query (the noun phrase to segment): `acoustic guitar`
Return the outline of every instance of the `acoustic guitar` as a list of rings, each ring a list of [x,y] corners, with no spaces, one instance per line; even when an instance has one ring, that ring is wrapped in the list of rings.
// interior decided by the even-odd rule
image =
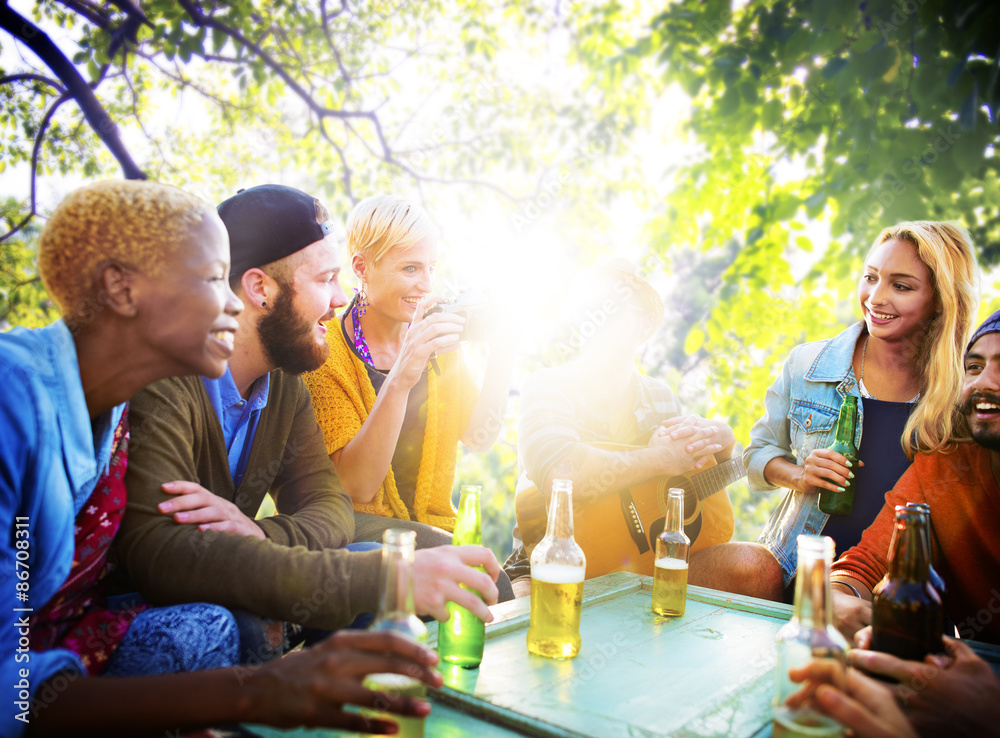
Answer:
[[[616,571],[624,570],[647,575],[654,574],[655,541],[664,528],[668,490],[675,486],[685,490],[684,531],[692,541],[691,553],[731,540],[735,525],[733,510],[726,487],[747,475],[741,460],[738,456],[718,465],[713,458],[701,470],[685,475],[655,477],[628,488],[609,492],[594,500],[574,502],[574,537],[587,556],[586,578],[592,578]],[[544,537],[547,519],[547,498],[522,474],[515,497],[516,516],[521,538],[529,556],[535,545]],[[594,446],[611,451],[627,451],[642,447],[618,444],[602,443]]]

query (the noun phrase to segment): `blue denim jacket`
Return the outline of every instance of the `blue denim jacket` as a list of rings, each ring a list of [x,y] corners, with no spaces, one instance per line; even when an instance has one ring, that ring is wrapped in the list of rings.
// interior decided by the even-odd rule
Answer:
[[[761,493],[776,489],[764,478],[764,468],[771,459],[781,456],[802,465],[813,450],[826,447],[832,442],[841,405],[845,396],[850,394],[860,398],[852,363],[855,346],[865,324],[860,321],[831,339],[799,345],[792,350],[780,373],[765,395],[765,414],[751,429],[751,441],[744,451],[744,463],[747,469],[749,486],[752,492]],[[797,536],[804,533],[820,534],[830,516],[818,509],[818,494],[786,490],[783,498],[758,540],[773,553],[783,568],[786,586],[795,575],[797,563]],[[860,402],[855,444],[860,446],[863,423],[863,408]]]
[[[0,540],[0,680],[5,696],[0,725],[0,736],[18,736],[27,728],[23,715],[42,683],[64,669],[77,674],[84,671],[78,657],[68,650],[28,651],[28,617],[47,603],[67,578],[74,554],[74,527],[76,514],[89,498],[110,461],[114,433],[126,405],[119,405],[91,423],[83,392],[75,344],[66,324],[60,321],[39,330],[15,329],[0,336],[0,375],[4,384],[0,397],[0,530],[6,531]],[[42,700],[58,691],[51,687],[37,696]],[[28,528],[15,528],[15,522],[28,522]]]

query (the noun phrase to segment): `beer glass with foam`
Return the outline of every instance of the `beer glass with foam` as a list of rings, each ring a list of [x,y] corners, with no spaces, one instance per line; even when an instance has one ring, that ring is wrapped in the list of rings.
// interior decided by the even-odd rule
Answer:
[[[530,558],[531,566],[530,619],[526,645],[531,653],[555,659],[574,658],[579,652],[582,644],[579,629],[582,611],[582,598],[586,564],[584,552],[575,541],[573,531],[572,485],[570,480],[554,480],[549,505],[546,535],[535,547]]]

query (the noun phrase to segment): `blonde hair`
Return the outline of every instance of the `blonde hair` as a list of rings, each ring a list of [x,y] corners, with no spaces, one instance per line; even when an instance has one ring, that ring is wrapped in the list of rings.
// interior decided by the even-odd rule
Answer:
[[[148,181],[114,180],[88,184],[73,191],[60,202],[43,229],[39,241],[38,268],[43,284],[65,318],[71,320],[86,312],[95,295],[99,268],[111,260],[141,270],[143,274],[154,277],[160,274],[169,257],[189,238],[191,229],[203,221],[205,215],[213,209],[202,200],[173,186]]]
[[[423,240],[437,235],[436,227],[424,208],[401,197],[392,195],[380,195],[367,198],[356,205],[348,217],[346,229],[348,247],[351,255],[362,254],[368,262],[377,264],[392,247],[409,248]]]
[[[918,255],[929,271],[939,312],[931,322],[918,348],[917,367],[921,380],[921,396],[904,429],[900,444],[911,460],[915,453],[940,451],[948,446],[957,430],[955,416],[963,381],[963,353],[972,331],[977,307],[979,274],[975,250],[969,232],[958,222],[904,221],[883,230],[875,240],[869,253],[887,241],[898,240],[910,243],[916,247]]]

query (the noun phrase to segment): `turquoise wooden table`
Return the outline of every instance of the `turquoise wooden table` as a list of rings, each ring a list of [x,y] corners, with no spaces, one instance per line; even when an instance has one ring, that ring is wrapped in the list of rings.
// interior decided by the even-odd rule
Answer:
[[[536,735],[541,736],[769,736],[775,660],[774,639],[778,629],[791,616],[790,606],[689,586],[686,614],[676,619],[659,618],[650,611],[652,578],[621,572],[585,582],[581,630],[583,646],[577,659],[557,662],[529,654],[525,644],[529,610],[527,597],[492,607],[496,620],[488,626],[485,657],[479,670],[447,670],[444,688],[431,694],[434,709],[426,724],[427,737]],[[281,731],[253,728],[262,737],[347,735],[334,731]],[[431,643],[436,642],[436,627],[431,625]]]

